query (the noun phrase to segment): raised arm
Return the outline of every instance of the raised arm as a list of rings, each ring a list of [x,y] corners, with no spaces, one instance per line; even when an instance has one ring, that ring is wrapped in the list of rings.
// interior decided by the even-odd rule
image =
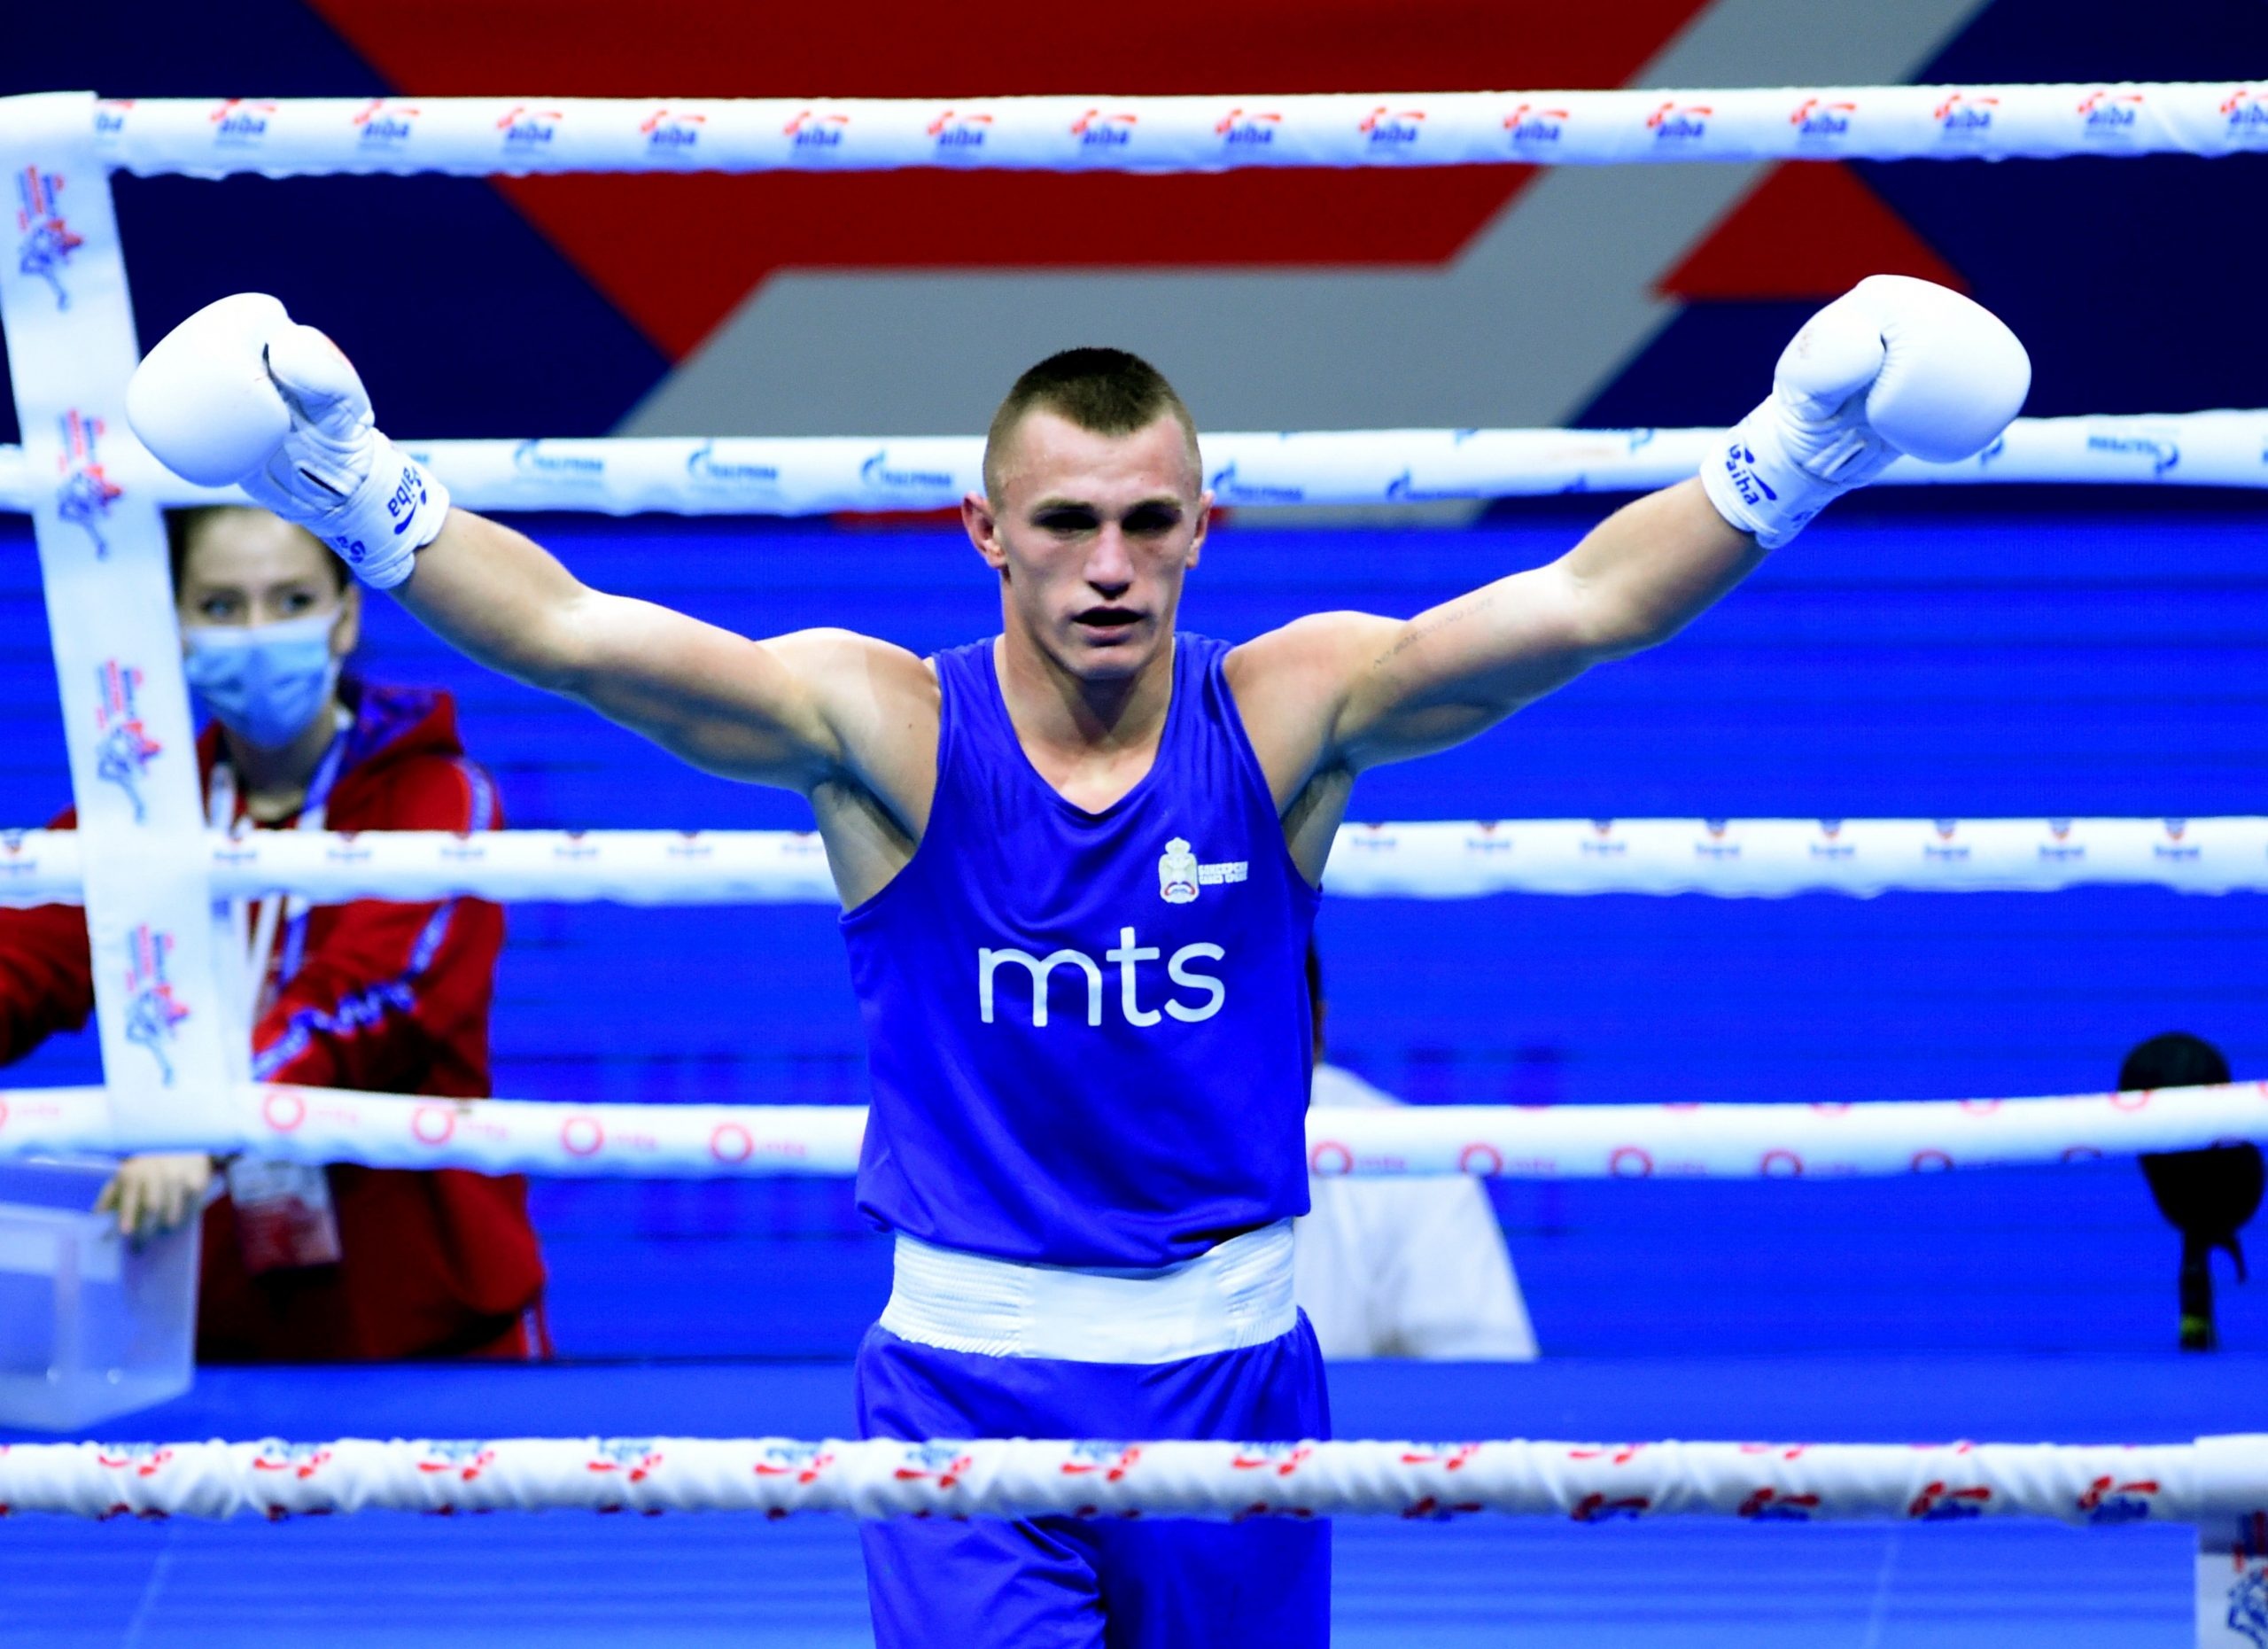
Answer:
[[[416,556],[413,573],[393,591],[404,607],[459,651],[502,674],[582,703],[704,770],[737,779],[806,790],[845,767],[847,747],[830,682],[853,682],[877,671],[920,665],[900,649],[844,631],[810,631],[757,642],[656,604],[594,590],[524,533],[462,509],[451,509],[434,540]]]
[[[667,609],[591,589],[525,535],[451,505],[441,483],[376,430],[367,393],[349,362],[317,331],[292,323],[274,298],[238,293],[192,315],[151,352],[128,388],[128,416],[147,447],[177,473],[207,485],[235,481],[263,506],[317,533],[371,587],[391,590],[429,627],[476,661],[525,682],[578,699],[711,773],[808,791],[855,765],[853,751],[895,680],[920,691],[920,663],[897,648],[843,632],[824,630],[756,642]]]
[[[1701,614],[1838,494],[1870,480],[1902,452],[1943,463],[1983,450],[2015,416],[2029,386],[2029,362],[2011,332],[1987,312],[1960,295],[1915,279],[1876,276],[1815,315],[1782,354],[1772,394],[1713,450],[1700,476],[1621,508],[1557,562],[1497,580],[1404,622],[1344,613],[1306,620],[1252,645],[1278,654],[1281,674],[1307,681],[1309,701],[1319,706],[1312,745],[1314,768],[1353,771],[1442,749],[1471,737],[1596,664],[1664,642]]]

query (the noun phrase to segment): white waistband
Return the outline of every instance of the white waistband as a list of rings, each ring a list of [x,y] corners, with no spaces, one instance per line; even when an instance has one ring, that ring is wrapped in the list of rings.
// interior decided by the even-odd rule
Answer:
[[[895,1240],[893,1289],[880,1326],[905,1340],[960,1352],[1096,1363],[1153,1364],[1265,1343],[1294,1326],[1292,1222],[1287,1219],[1226,1241],[1192,1261],[1155,1270],[1078,1269],[1026,1264],[932,1246],[901,1233]]]

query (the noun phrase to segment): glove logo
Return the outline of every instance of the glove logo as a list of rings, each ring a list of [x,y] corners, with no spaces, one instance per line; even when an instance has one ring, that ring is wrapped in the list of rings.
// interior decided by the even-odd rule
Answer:
[[[415,464],[405,467],[396,489],[386,503],[387,515],[395,520],[391,531],[398,538],[407,533],[416,522],[417,510],[426,501],[427,496],[421,473]]]
[[[1766,502],[1778,502],[1779,494],[1758,473],[1756,454],[1746,444],[1736,441],[1728,449],[1724,468],[1737,494],[1746,503],[1755,506]]]

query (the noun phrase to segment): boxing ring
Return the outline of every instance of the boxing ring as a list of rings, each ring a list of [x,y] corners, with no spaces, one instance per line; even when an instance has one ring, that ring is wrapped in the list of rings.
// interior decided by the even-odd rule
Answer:
[[[0,276],[26,447],[0,456],[0,499],[33,515],[45,570],[82,831],[0,836],[0,902],[82,901],[95,937],[106,1087],[0,1092],[0,1153],[196,1145],[327,1161],[664,1175],[842,1174],[855,1155],[858,1116],[763,1107],[683,1108],[681,1116],[502,1101],[454,1108],[402,1098],[250,1087],[211,902],[257,891],[717,905],[830,898],[815,839],[793,833],[515,833],[476,844],[451,838],[203,837],[155,510],[202,496],[156,471],[126,433],[119,400],[135,354],[104,168],[190,173],[1006,165],[1168,169],[1232,166],[2222,152],[2268,147],[2268,103],[2249,86],[1911,89],[1249,101],[1021,99],[945,111],[924,105],[140,102],[47,97],[0,105],[0,149],[20,180],[18,257]],[[12,1445],[0,1454],[0,1505],[97,1516],[560,1505],[880,1512],[1029,1509],[1418,1519],[1501,1510],[1589,1524],[1678,1511],[1751,1524],[1850,1517],[1947,1525],[1984,1510],[2085,1523],[2196,1525],[2199,1643],[2258,1642],[2268,1461],[2209,1398],[2196,1430],[2132,1450],[1923,1451],[1874,1445],[1322,1444],[1300,1458],[1181,1455],[1153,1444],[967,1445],[907,1456],[876,1445],[664,1437],[366,1445],[320,1427],[278,1445]],[[1462,898],[1494,892],[1757,895],[2052,890],[2116,883],[2214,894],[2268,887],[2268,819],[1488,821],[1348,826],[1325,883],[1337,896]],[[1848,1107],[1476,1108],[1318,1122],[1309,1144],[1315,1171],[1550,1177],[1867,1176],[2009,1163],[2054,1163],[2268,1135],[2268,1093],[2240,1085],[2163,1094],[1889,1102]],[[408,442],[470,507],[732,515],[936,508],[970,485],[974,440],[511,442]],[[1499,432],[1218,435],[1206,441],[1206,471],[1225,504],[1375,503],[1652,487],[1691,472],[1705,431]],[[1899,465],[1885,480],[2268,486],[2268,414],[2021,421],[1998,446],[1960,466]]]

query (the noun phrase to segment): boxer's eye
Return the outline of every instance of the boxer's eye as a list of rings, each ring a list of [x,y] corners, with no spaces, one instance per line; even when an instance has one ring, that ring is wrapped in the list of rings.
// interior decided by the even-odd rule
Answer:
[[[1129,512],[1123,523],[1128,533],[1147,536],[1155,536],[1169,533],[1180,524],[1181,513],[1177,507],[1165,502],[1140,505]]]
[[[1070,536],[1095,531],[1100,523],[1094,509],[1081,506],[1060,506],[1043,510],[1037,517],[1037,523],[1042,529],[1060,536]]]

